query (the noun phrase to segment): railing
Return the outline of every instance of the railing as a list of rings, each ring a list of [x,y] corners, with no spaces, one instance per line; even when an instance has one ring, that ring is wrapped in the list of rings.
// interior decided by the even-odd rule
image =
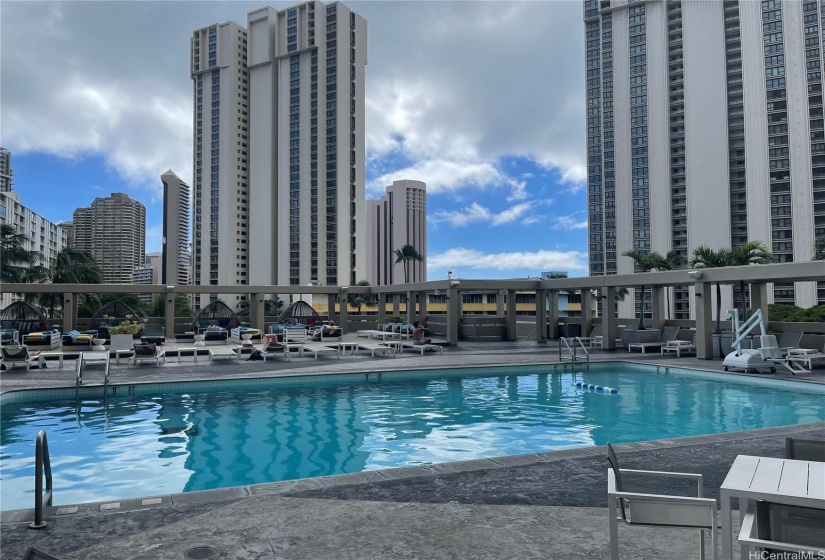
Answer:
[[[570,338],[563,337],[559,339],[559,361],[564,362],[569,362],[574,365],[581,361],[585,361],[587,370],[589,371],[589,353],[584,345],[583,341],[578,337]],[[584,354],[582,357],[577,354],[579,346]],[[571,346],[569,341],[572,341],[573,345]],[[563,350],[567,351],[563,356]]]
[[[52,497],[53,493],[52,482],[52,477],[46,432],[40,429],[36,437],[35,472],[35,520],[30,524],[30,528],[39,529],[44,527],[48,524],[43,520],[43,508],[52,506]],[[43,491],[43,477],[45,473],[46,489],[45,494]]]

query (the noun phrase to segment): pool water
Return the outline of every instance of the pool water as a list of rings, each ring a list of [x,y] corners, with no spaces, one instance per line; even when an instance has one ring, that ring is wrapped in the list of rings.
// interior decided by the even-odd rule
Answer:
[[[572,448],[576,447],[727,432],[825,420],[822,395],[686,377],[615,370],[585,373],[547,373],[454,378],[435,375],[429,379],[354,384],[142,396],[111,397],[107,402],[87,400],[78,408],[74,400],[5,404],[0,412],[0,506],[4,510],[33,507],[34,438],[39,429],[47,430],[54,479],[55,505],[155,495],[389,468]],[[574,385],[581,380],[619,389],[617,396],[584,390]]]

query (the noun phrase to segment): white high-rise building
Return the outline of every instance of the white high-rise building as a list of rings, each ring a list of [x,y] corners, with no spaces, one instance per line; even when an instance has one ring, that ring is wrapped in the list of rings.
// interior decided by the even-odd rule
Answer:
[[[250,101],[250,194],[249,223],[253,233],[248,243],[254,258],[249,263],[250,284],[306,285],[312,281],[328,285],[351,285],[365,275],[364,214],[365,190],[365,68],[367,61],[367,22],[340,2],[328,4],[313,1],[278,11],[268,6],[248,14]]]
[[[9,192],[12,190],[13,180],[13,171],[11,167],[11,153],[7,149],[0,147],[0,192]]]
[[[822,96],[822,24],[825,1],[769,0],[762,1],[712,0],[629,2],[625,0],[585,0],[590,274],[633,273],[633,261],[621,254],[626,251],[676,251],[687,260],[695,247],[702,245],[717,249],[735,247],[747,241],[763,241],[779,262],[810,261],[815,237],[825,235],[825,139]],[[773,286],[768,300],[807,307],[825,302],[825,283],[800,282]],[[672,302],[676,318],[689,318],[689,291],[676,288]]]
[[[247,34],[245,29],[233,22],[212,25],[195,31],[191,40],[191,73],[194,95],[194,132],[193,283],[204,285],[248,285],[249,242],[249,186],[248,179],[249,157],[249,83],[247,67]],[[218,298],[233,307],[246,296],[231,294],[205,294],[195,296],[195,307],[201,307]]]
[[[160,176],[163,187],[163,257],[159,282],[168,285],[186,285],[190,283],[189,264],[189,229],[190,207],[190,187],[185,183],[171,169]]]
[[[367,280],[374,286],[406,283],[404,263],[397,263],[396,251],[407,245],[412,246],[423,258],[422,262],[412,261],[408,264],[409,282],[426,282],[427,278],[426,186],[425,182],[410,180],[400,180],[387,187],[386,192],[379,200],[366,200]]]
[[[248,13],[248,31],[232,22],[196,30],[190,46],[195,99],[193,256],[195,284],[304,285],[312,281],[328,284],[351,284],[364,275],[365,257],[363,222],[365,183],[364,86],[367,57],[365,20],[340,3],[325,4],[312,1],[279,11],[268,6]],[[209,300],[220,298],[232,306],[247,296],[211,294]],[[196,306],[206,305],[207,301],[196,301]]]

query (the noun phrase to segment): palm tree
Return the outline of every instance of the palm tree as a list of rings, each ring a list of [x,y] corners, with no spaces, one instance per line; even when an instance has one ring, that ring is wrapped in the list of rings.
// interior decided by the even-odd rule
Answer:
[[[690,266],[694,268],[715,268],[728,266],[730,259],[728,249],[722,249],[716,251],[706,246],[697,246],[693,251]],[[717,334],[721,332],[721,286],[720,282],[716,282],[716,300],[717,316],[716,325],[713,332]]]
[[[377,295],[370,293],[361,293],[357,294],[349,294],[347,297],[348,304],[356,308],[359,314],[362,307],[375,307],[377,304]],[[369,282],[365,280],[361,280],[354,285],[357,286],[370,286]]]
[[[16,232],[11,224],[1,224],[0,229],[0,283],[21,283],[26,281],[27,269],[35,265],[37,261],[38,253],[24,249],[24,244],[27,240],[26,236]]]
[[[813,260],[825,260],[825,235],[817,237],[815,241],[815,250]]]
[[[91,255],[83,251],[68,247],[60,251],[51,266],[38,266],[30,268],[27,279],[30,282],[39,282],[57,284],[99,284],[102,280],[102,273]],[[49,311],[49,318],[54,317],[55,303],[61,301],[61,296],[59,292],[37,294],[41,306]]]
[[[671,266],[666,257],[657,252],[643,253],[635,251],[627,251],[621,255],[632,258],[635,263],[635,267],[641,272],[647,272],[653,270],[658,270],[669,269]],[[640,290],[641,296],[638,330],[645,330],[644,317],[644,301],[645,285],[641,285]]]
[[[395,262],[396,264],[400,262],[403,263],[405,279],[405,283],[409,283],[409,265],[411,261],[415,261],[422,262],[423,258],[412,245],[407,244],[400,249],[395,249],[395,254],[397,258]]]
[[[671,270],[679,268],[683,265],[682,259],[676,251],[672,250],[666,254],[665,259],[666,265],[665,270]],[[665,290],[665,300],[666,318],[670,319],[669,292],[667,288]]]
[[[728,266],[743,266],[759,264],[767,264],[773,262],[773,255],[762,241],[748,241],[742,245],[734,248],[729,251],[729,255]],[[744,319],[747,306],[748,308],[745,290],[745,281],[740,279],[740,292],[742,296],[742,309],[741,318]]]

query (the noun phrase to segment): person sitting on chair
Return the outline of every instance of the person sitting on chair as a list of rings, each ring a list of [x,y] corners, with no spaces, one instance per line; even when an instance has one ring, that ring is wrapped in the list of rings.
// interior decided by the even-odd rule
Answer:
[[[421,325],[419,321],[415,321],[412,339],[413,339],[413,344],[418,345],[423,345],[431,343],[431,338],[424,338],[425,329]]]

